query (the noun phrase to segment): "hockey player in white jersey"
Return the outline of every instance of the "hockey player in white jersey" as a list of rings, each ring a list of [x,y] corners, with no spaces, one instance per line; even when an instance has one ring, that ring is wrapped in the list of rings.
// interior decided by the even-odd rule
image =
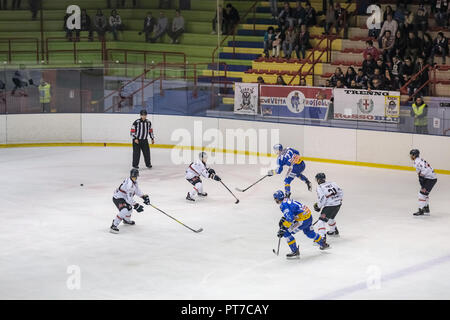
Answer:
[[[194,202],[197,195],[201,197],[206,197],[207,193],[203,191],[203,186],[201,176],[213,179],[217,181],[221,181],[221,178],[215,173],[214,169],[206,167],[207,155],[204,151],[199,154],[199,159],[191,163],[187,169],[185,177],[187,181],[193,185],[193,190],[187,193],[186,200]]]
[[[125,179],[119,187],[115,191],[113,197],[113,201],[119,211],[112,223],[110,228],[110,232],[115,233],[119,232],[118,226],[122,221],[126,225],[134,225],[136,222],[131,220],[131,215],[133,207],[137,212],[141,212],[144,210],[142,205],[135,202],[134,197],[136,195],[140,197],[144,200],[144,204],[149,205],[150,201],[149,196],[145,194],[140,190],[138,186],[137,179],[139,175],[139,171],[136,169],[132,169],[130,173],[130,177]]]
[[[424,160],[420,157],[420,153],[418,149],[412,149],[410,152],[410,157],[414,162],[414,166],[418,175],[419,181],[421,188],[418,194],[418,201],[419,207],[418,211],[412,215],[416,216],[429,215],[430,211],[429,206],[429,194],[437,181],[437,177],[432,167]]]
[[[330,229],[327,233],[327,235],[334,236],[338,236],[339,232],[337,228],[335,218],[340,209],[342,203],[343,197],[343,191],[336,183],[332,182],[326,182],[326,177],[324,173],[317,173],[315,177],[318,184],[317,189],[318,202],[314,204],[314,208],[316,212],[321,212],[318,222],[318,233],[323,237],[327,237],[325,236],[326,228],[327,223]]]

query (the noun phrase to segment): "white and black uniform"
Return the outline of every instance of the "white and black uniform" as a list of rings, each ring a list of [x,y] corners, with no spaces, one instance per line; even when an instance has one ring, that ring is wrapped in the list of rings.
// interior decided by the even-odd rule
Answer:
[[[139,188],[137,182],[133,182],[130,178],[126,178],[123,182],[115,191],[113,197],[113,201],[119,211],[119,213],[114,220],[114,225],[118,226],[122,220],[130,221],[132,211],[133,207],[137,202],[133,200],[135,195],[141,197],[144,195]]]
[[[421,209],[429,204],[429,194],[437,181],[437,177],[432,167],[426,161],[419,157],[414,160],[414,166],[419,177],[419,182],[421,186],[421,190],[419,191],[418,198],[419,207]]]
[[[133,122],[130,132],[130,135],[132,139],[133,151],[133,158],[132,165],[134,168],[138,168],[140,159],[140,155],[141,149],[143,154],[146,166],[149,167],[151,166],[151,159],[148,138],[149,137],[153,140],[154,138],[152,126],[151,122],[148,120],[143,120],[140,118]],[[135,143],[135,139],[138,139],[138,143]]]
[[[326,232],[326,223],[330,228],[330,232],[334,232],[336,228],[335,218],[340,209],[342,203],[343,197],[343,191],[336,183],[332,182],[324,182],[318,185],[316,190],[318,198],[318,202],[317,203],[318,207],[322,209],[321,214],[325,214],[325,218],[320,217],[318,223],[318,233],[322,236],[324,236]]]
[[[198,194],[203,194],[203,190],[202,181],[200,177],[202,176],[206,178],[208,178],[210,174],[209,175],[208,169],[203,161],[199,160],[195,160],[197,161],[192,162],[186,170],[186,173],[185,178],[194,186],[193,190],[189,192],[189,193],[191,197],[192,198]]]

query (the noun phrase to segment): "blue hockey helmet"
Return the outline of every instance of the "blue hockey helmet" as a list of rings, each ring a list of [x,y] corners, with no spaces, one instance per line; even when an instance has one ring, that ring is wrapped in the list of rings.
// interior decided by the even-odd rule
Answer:
[[[276,152],[282,151],[283,150],[283,146],[280,144],[276,144],[273,146],[273,150]]]
[[[285,197],[284,192],[280,190],[276,191],[273,195],[274,199],[277,200],[282,201]]]

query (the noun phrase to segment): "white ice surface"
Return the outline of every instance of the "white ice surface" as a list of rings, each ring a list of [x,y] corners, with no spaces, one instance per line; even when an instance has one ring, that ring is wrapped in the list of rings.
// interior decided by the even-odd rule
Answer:
[[[208,198],[196,203],[186,203],[185,196],[191,185],[184,180],[184,165],[171,165],[169,150],[152,149],[153,170],[142,170],[139,181],[144,192],[148,192],[153,204],[194,228],[204,227],[203,233],[196,234],[148,206],[143,213],[132,213],[136,226],[120,226],[120,234],[111,234],[108,229],[117,211],[111,200],[113,191],[129,173],[131,158],[130,148],[54,147],[0,149],[0,218],[0,299],[450,299],[450,176],[438,175],[438,182],[431,194],[431,217],[414,218],[412,214],[417,208],[418,180],[414,172],[307,162],[305,174],[313,181],[314,174],[321,170],[344,189],[345,200],[337,219],[341,237],[329,239],[331,250],[322,252],[303,234],[295,235],[301,249],[301,260],[286,261],[287,244],[282,240],[280,257],[272,253],[277,244],[276,234],[281,213],[272,199],[273,191],[283,188],[283,176],[269,177],[245,193],[234,192],[241,199],[238,205],[222,185],[211,180],[204,183]],[[261,173],[262,165],[215,165],[216,171],[233,191],[235,187],[243,188],[257,180]],[[304,183],[297,179],[292,185],[294,198],[312,206],[315,201],[315,192],[308,192]],[[81,273],[81,287],[77,290],[68,289],[68,268],[72,265],[79,266]],[[370,280],[378,274],[381,280]]]

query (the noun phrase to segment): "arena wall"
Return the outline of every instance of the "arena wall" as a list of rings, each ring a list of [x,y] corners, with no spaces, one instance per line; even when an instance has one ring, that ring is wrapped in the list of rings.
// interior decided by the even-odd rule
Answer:
[[[420,149],[423,155],[439,173],[450,174],[450,137],[420,135],[401,133],[297,125],[215,118],[159,115],[148,115],[152,122],[157,143],[154,147],[170,148],[174,145],[199,148],[203,147],[216,148],[223,151],[255,154],[259,151],[261,155],[267,155],[274,141],[298,148],[307,160],[407,170],[412,170],[411,163],[408,157],[409,150],[414,147]],[[104,144],[125,146],[130,144],[129,131],[132,123],[138,116],[131,114],[24,114],[20,115],[0,115],[0,147],[17,147],[55,145],[91,145]],[[236,134],[240,128],[246,135],[246,142],[235,140],[233,145],[229,140],[224,140],[228,134]],[[247,129],[255,129],[258,133],[266,133],[266,140],[258,138],[258,146],[251,146],[248,142],[254,131]],[[274,134],[273,139],[270,134]]]

